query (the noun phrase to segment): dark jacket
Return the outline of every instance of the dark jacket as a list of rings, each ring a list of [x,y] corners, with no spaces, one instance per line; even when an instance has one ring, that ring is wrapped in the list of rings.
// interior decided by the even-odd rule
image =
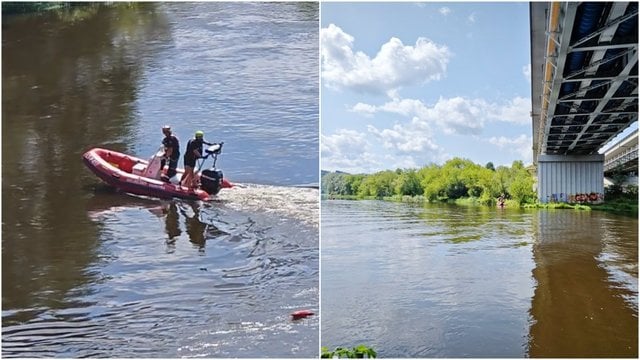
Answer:
[[[168,136],[165,136],[162,141],[163,146],[167,148],[172,148],[173,150],[171,155],[171,159],[175,160],[179,159],[180,153],[179,149],[180,147],[178,138],[174,135],[172,134]]]

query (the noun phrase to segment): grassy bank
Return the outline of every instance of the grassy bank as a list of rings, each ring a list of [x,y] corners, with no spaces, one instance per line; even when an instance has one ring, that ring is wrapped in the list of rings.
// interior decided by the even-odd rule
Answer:
[[[414,204],[433,203],[445,203],[454,204],[462,206],[495,206],[495,199],[492,203],[488,204],[482,199],[475,197],[468,197],[453,199],[442,198],[436,201],[430,201],[422,195],[413,196],[403,195],[397,195],[381,197],[377,197],[371,196],[361,197],[354,195],[330,195],[322,194],[322,200],[378,200],[408,203]],[[506,200],[506,206],[511,207],[518,207],[519,205],[514,200]]]
[[[557,203],[536,203],[534,204],[524,204],[522,208],[526,208],[549,209],[565,209],[584,210],[588,211],[592,209],[589,206],[580,204]]]
[[[616,200],[609,201],[602,204],[594,205],[588,205],[593,210],[604,211],[616,213],[634,215],[638,216],[638,202],[636,198],[634,202],[634,200],[630,199],[614,199]]]
[[[339,195],[331,194],[333,195],[322,194],[321,197],[322,200],[363,200],[354,195]]]
[[[565,209],[584,210],[589,211],[593,210],[624,214],[634,215],[638,215],[638,204],[637,199],[614,199],[601,204],[578,204],[556,203],[550,203],[544,204],[540,203],[532,204],[525,204],[523,208],[557,209]]]
[[[547,203],[519,204],[515,201],[510,199],[505,202],[505,208],[549,209],[567,209],[587,211],[594,210],[625,214],[638,215],[638,202],[631,199],[617,199],[601,204],[579,204],[557,203]],[[430,203],[424,196],[401,196],[397,195],[379,198],[371,196],[364,197],[360,197],[353,195],[334,195],[328,196],[324,193],[321,199],[328,200],[379,200],[417,204]],[[450,203],[462,206],[484,206],[495,207],[495,203],[489,204],[477,197],[466,197],[453,200],[442,199],[432,203]]]

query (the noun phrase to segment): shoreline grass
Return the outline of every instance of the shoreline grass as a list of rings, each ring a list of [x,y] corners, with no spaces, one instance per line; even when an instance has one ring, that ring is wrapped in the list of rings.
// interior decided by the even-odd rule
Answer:
[[[621,214],[638,215],[638,205],[637,198],[635,202],[627,199],[623,200],[618,199],[613,201],[602,203],[604,204],[589,205],[592,210],[603,211]]]
[[[515,201],[510,199],[505,202],[505,208],[544,209],[550,210],[563,209],[567,209],[585,211],[602,211],[623,214],[638,215],[638,202],[628,199],[616,199],[600,204],[580,204],[558,203],[533,203],[519,204]],[[338,195],[334,194],[330,195],[322,194],[322,200],[350,200],[354,201],[361,200],[378,200],[413,204],[436,203],[445,203],[454,204],[460,206],[475,206],[496,207],[495,202],[489,204],[485,201],[476,197],[465,197],[453,200],[444,199],[437,201],[428,201],[423,195],[413,196],[406,195],[402,196],[396,195],[378,198],[373,196],[363,197],[359,197],[355,195]]]

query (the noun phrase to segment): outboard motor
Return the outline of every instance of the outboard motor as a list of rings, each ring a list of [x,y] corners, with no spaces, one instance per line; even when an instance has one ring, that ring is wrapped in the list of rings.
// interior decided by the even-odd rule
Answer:
[[[205,150],[208,156],[213,156],[213,164],[211,168],[202,171],[200,175],[200,179],[201,189],[205,191],[210,195],[214,195],[218,194],[222,187],[223,181],[223,172],[215,168],[217,160],[217,156],[221,153],[224,142],[220,142],[222,143],[212,145]]]
[[[210,168],[212,169],[202,170],[200,177],[200,182],[202,190],[206,191],[210,195],[215,195],[219,192],[222,187],[223,177],[222,171],[214,168]]]

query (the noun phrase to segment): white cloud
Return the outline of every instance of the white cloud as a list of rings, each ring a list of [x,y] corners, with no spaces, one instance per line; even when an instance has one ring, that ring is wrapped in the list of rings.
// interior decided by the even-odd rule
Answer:
[[[496,146],[500,149],[505,149],[511,153],[517,154],[521,158],[523,159],[524,163],[532,163],[532,137],[528,136],[524,134],[522,134],[516,138],[508,138],[503,136],[497,137],[492,137],[486,141]]]
[[[416,169],[424,166],[416,162],[416,158],[412,155],[392,155],[388,154],[384,156],[386,166],[385,169],[380,169],[380,170],[401,168],[402,169]]]
[[[516,125],[525,124],[522,120],[522,113],[527,120],[530,103],[528,99],[516,97],[505,103],[500,104],[487,102],[483,99],[469,99],[460,97],[448,98],[441,98],[432,106],[425,105],[420,99],[402,99],[397,97],[379,106],[361,103],[357,104],[351,109],[369,117],[381,112],[399,115],[411,119],[407,122],[398,122],[388,127],[367,125],[367,133],[343,129],[329,136],[321,135],[322,168],[326,170],[339,170],[355,173],[368,173],[393,168],[417,168],[432,162],[441,163],[452,157],[437,143],[433,129],[438,129],[446,134],[471,135],[473,139],[478,139],[485,143],[491,144],[504,153],[512,154],[529,164],[532,160],[532,137],[523,134],[516,137],[495,136],[487,139],[478,136],[489,122],[508,122]]]
[[[357,103],[356,105],[352,107],[349,111],[361,114],[365,116],[370,117],[374,114],[376,110],[375,106],[367,104],[361,103]]]
[[[341,129],[334,134],[328,136],[323,134],[321,136],[322,169],[327,170],[339,170],[354,173],[361,173],[370,172],[374,169],[382,169],[383,165],[371,151],[372,147],[367,138],[367,134],[353,130]]]
[[[485,118],[484,117],[487,106],[485,100],[473,99],[465,99],[461,97],[457,97],[449,99],[442,99],[441,97],[431,111],[434,118],[446,134],[460,134],[464,135],[475,134],[479,134],[484,127]]]
[[[476,15],[477,14],[473,13],[471,14],[467,17],[467,21],[472,24],[476,22]]]
[[[351,173],[370,173],[392,168],[417,168],[432,162],[442,162],[450,156],[443,153],[442,148],[435,144],[429,128],[416,118],[409,124],[396,124],[391,128],[380,129],[372,125],[368,125],[368,132],[364,133],[353,130],[341,129],[330,135],[321,134],[321,142],[322,170],[336,170],[345,171]]]
[[[432,124],[436,124],[445,134],[477,135],[481,133],[488,121],[495,121],[513,123],[517,125],[525,125],[530,123],[530,115],[531,104],[528,98],[516,97],[503,104],[490,103],[482,99],[469,99],[460,97],[448,98],[440,98],[436,104],[431,107],[424,104],[421,100],[411,99],[403,99],[396,97],[381,106],[359,103],[353,107],[352,111],[371,116],[377,112],[384,112],[397,114],[411,118],[414,127],[421,123],[425,128]]]
[[[449,14],[451,13],[451,9],[447,7],[442,7],[437,11],[444,16],[450,15]]]
[[[531,83],[531,64],[526,64],[528,65],[523,66],[522,70],[523,72],[523,74],[528,83]]]
[[[422,101],[414,99],[407,99],[393,98],[391,102],[388,102],[379,107],[380,110],[391,113],[395,113],[410,117],[414,115],[421,117],[425,117],[428,108],[424,105]]]
[[[418,153],[426,151],[439,151],[439,147],[433,142],[431,132],[427,124],[416,117],[408,124],[396,124],[391,128],[384,129],[380,130],[372,125],[368,125],[368,131],[382,141],[382,145],[385,149],[394,150],[401,153]]]
[[[328,87],[339,89],[346,88],[357,91],[373,93],[383,93],[406,86],[420,84],[434,80],[438,80],[445,76],[447,65],[452,54],[446,46],[437,44],[428,39],[421,37],[416,40],[415,46],[404,45],[400,39],[393,37],[386,43],[382,45],[375,57],[371,58],[363,52],[354,52],[353,48],[354,38],[335,25],[331,24],[326,28],[321,29],[322,77]]]
[[[354,130],[341,129],[331,136],[322,135],[321,150],[324,153],[330,154],[342,152],[367,151],[369,147],[369,144],[366,138],[366,134],[361,133]]]
[[[506,104],[500,106],[496,106],[496,111],[490,114],[491,118],[499,121],[512,123],[522,125],[526,125],[531,123],[531,101],[529,98],[515,97]]]

